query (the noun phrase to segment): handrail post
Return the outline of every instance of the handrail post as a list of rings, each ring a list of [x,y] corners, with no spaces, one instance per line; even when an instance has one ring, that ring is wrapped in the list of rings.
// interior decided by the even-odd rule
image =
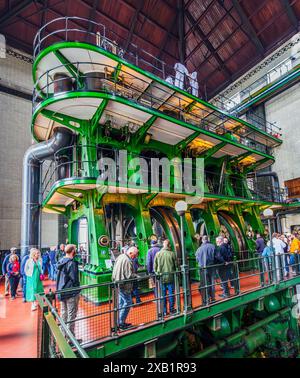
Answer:
[[[49,358],[50,354],[50,348],[49,344],[50,340],[50,333],[49,326],[45,318],[45,314],[49,312],[49,307],[46,303],[42,301],[42,297],[39,301],[38,299],[39,304],[38,309],[38,346],[37,351],[38,349],[38,358]],[[37,300],[39,296],[40,295],[37,295]]]
[[[117,335],[118,325],[119,312],[118,305],[118,284],[115,283],[112,291],[113,299],[113,323],[112,334],[113,336]]]
[[[174,299],[174,301],[176,297],[176,305],[177,313],[180,313],[181,311],[180,291],[179,279],[178,272],[175,272],[174,274],[175,288]]]

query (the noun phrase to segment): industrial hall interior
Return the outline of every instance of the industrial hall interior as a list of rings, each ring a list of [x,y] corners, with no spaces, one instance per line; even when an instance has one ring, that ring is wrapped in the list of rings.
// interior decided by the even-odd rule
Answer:
[[[113,359],[169,359],[172,363],[187,358],[287,359],[300,357],[300,106],[300,0],[0,0],[0,358],[87,359],[102,361]],[[184,365],[192,373],[192,364]]]

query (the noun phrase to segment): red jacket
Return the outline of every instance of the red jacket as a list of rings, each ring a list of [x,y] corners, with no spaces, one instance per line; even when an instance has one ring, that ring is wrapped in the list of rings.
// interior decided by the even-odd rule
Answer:
[[[9,277],[11,275],[16,276],[20,271],[20,263],[17,261],[13,262],[15,263],[9,263],[7,269]]]

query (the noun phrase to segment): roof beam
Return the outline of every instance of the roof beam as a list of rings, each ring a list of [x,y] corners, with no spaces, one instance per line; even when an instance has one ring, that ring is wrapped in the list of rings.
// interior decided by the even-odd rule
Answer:
[[[25,10],[28,6],[32,4],[34,2],[31,0],[24,0],[20,2],[17,2],[17,5],[12,8],[8,11],[4,11],[6,12],[0,17],[0,22],[1,28],[2,28],[8,24],[12,19]]]
[[[195,20],[191,14],[187,9],[185,13],[191,25],[194,25],[194,28],[196,32],[212,55],[215,59],[219,65],[222,70],[223,68],[229,78],[230,76],[231,78],[231,73],[228,68],[224,65],[224,63],[220,57],[216,52],[213,46],[201,29],[198,24],[195,23]]]
[[[124,50],[127,51],[129,45],[130,45],[134,31],[138,17],[143,7],[144,3],[144,1],[143,0],[139,0],[138,3],[138,5],[136,9],[133,17],[131,21],[131,26],[124,46]]]
[[[7,45],[20,50],[31,55],[31,57],[33,52],[32,49],[32,44],[28,44],[24,42],[23,42],[19,39],[15,38],[15,37],[8,34],[5,35]]]
[[[265,50],[254,29],[247,16],[241,6],[238,0],[232,0],[233,5],[238,14],[241,19],[242,23],[242,27],[244,25],[247,30],[252,41],[261,54],[263,54]]]
[[[90,21],[94,21],[95,17],[95,12],[99,3],[99,0],[94,0],[93,5],[90,10],[89,15],[89,19]],[[90,22],[88,27],[88,31],[91,32],[93,31],[94,23],[92,22]]]
[[[295,14],[293,9],[292,8],[290,3],[289,0],[283,0],[283,4],[286,10],[287,14],[289,18],[289,19],[296,30],[298,30],[298,20]]]
[[[185,21],[184,8],[184,0],[177,0],[178,12],[178,16],[179,20],[178,25],[179,43],[178,48],[179,46],[179,55],[180,61],[183,65],[184,64],[186,55],[185,34],[185,26],[184,19]]]
[[[199,24],[209,11],[211,8],[218,0],[212,0],[210,4],[208,4],[208,5],[198,18],[195,21],[191,26],[190,28],[185,35],[186,40],[191,33],[192,33],[195,26],[195,25]],[[189,7],[192,3],[195,0],[192,0],[191,4],[190,2],[186,4],[185,5],[185,13],[187,12]]]
[[[110,17],[102,11],[96,10],[95,13],[99,15],[101,18],[106,20],[110,22],[115,22],[116,24],[116,21],[112,20],[111,17]],[[139,35],[133,32],[133,36],[134,34],[137,38],[145,43],[150,45],[156,49],[158,49],[158,47],[152,42],[147,39],[145,39]],[[90,9],[90,5],[83,0],[78,0],[79,3]],[[121,26],[123,25],[117,23],[118,27],[122,29],[124,31],[128,32],[131,30],[124,26]],[[173,55],[174,54],[168,53],[166,52],[167,55],[172,58],[176,60],[179,59]],[[56,10],[52,10],[52,9],[50,10],[58,14],[59,14],[64,17],[61,13]]]
[[[224,44],[228,43],[233,36],[240,30],[240,25],[238,25],[233,31],[230,36],[222,41],[220,45],[215,49],[216,53],[222,48]],[[199,46],[195,46],[195,47],[191,52],[186,59],[186,60],[190,59],[193,54],[201,47],[201,44],[197,45]],[[207,34],[207,38],[216,30],[214,29],[213,29]],[[200,62],[200,66],[198,66],[198,68],[202,66],[203,63],[204,65],[206,61],[204,58],[204,60],[201,64]],[[218,26],[217,24],[216,27]],[[225,64],[225,61],[224,62]]]
[[[140,13],[149,23],[159,28],[165,32],[167,32],[167,30],[156,21],[151,18],[141,10]],[[125,0],[118,0],[127,7],[132,10],[135,10],[135,6],[129,3]],[[177,39],[177,37],[175,34],[171,33],[170,32],[171,37],[175,39]],[[166,5],[167,4],[173,11],[174,9],[173,5],[171,8],[171,5],[165,1]],[[144,0],[140,0],[144,3],[146,2]]]
[[[170,34],[176,23],[178,16],[178,14],[177,13],[172,23],[169,24],[170,26],[167,33],[166,32],[165,38],[160,48],[159,52],[157,56],[157,57],[159,60],[168,42]]]

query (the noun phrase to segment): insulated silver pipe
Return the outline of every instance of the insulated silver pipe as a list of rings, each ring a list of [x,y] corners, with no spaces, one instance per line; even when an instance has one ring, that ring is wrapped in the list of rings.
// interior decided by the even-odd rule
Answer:
[[[22,207],[21,230],[21,257],[28,253],[30,248],[36,247],[40,247],[40,242],[41,194],[41,169],[43,161],[47,159],[53,159],[55,154],[59,149],[71,145],[73,136],[71,131],[65,128],[57,128],[52,138],[47,141],[30,146],[25,153],[23,160],[23,171],[22,194]]]

